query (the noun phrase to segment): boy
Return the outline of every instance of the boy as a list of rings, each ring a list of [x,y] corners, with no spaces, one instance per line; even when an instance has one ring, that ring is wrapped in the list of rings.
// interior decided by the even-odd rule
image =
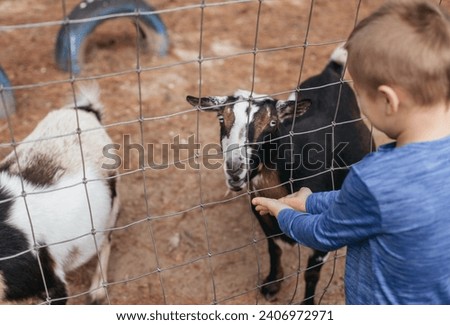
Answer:
[[[253,203],[261,214],[269,213],[277,217],[281,228],[285,233],[302,244],[320,250],[328,251],[347,246],[345,286],[347,304],[450,304],[450,18],[438,6],[426,1],[409,0],[388,2],[374,13],[359,23],[350,36],[346,45],[348,52],[348,70],[354,80],[354,86],[362,111],[372,124],[397,142],[382,146],[352,167],[340,191],[312,194],[307,187],[290,196],[277,200],[260,197],[253,199]]]

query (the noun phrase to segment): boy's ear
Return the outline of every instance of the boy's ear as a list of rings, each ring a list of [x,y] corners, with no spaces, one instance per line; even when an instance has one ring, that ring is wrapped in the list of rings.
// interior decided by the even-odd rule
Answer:
[[[228,99],[228,96],[200,97],[202,98],[200,98],[192,96],[187,96],[186,99],[188,103],[195,107],[197,106],[198,107],[202,110],[209,111],[218,111],[224,108],[220,105],[222,105],[226,103]]]
[[[378,92],[384,97],[386,101],[385,110],[385,114],[387,115],[391,115],[395,114],[399,110],[400,102],[400,95],[396,89],[392,87],[386,85],[382,85],[378,87]]]
[[[293,100],[286,100],[288,101],[278,100],[276,106],[277,111],[279,120],[282,122],[288,119],[293,119],[294,115],[298,117],[306,113],[310,109],[311,105],[311,100],[307,99],[298,99],[297,101]]]

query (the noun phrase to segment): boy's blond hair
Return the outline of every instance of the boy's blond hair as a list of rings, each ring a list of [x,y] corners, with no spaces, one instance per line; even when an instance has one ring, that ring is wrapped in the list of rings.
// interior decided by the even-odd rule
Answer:
[[[360,22],[352,32],[346,44],[348,52],[348,67],[353,79],[371,98],[375,98],[379,85],[397,86],[405,91],[416,104],[422,106],[431,106],[442,102],[450,103],[450,16],[441,10],[439,6],[428,1],[408,0],[388,1],[375,12]]]

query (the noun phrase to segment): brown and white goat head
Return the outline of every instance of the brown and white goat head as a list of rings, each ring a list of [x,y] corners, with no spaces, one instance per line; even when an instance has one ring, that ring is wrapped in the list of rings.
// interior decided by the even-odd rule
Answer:
[[[197,98],[192,96],[187,96],[187,102],[203,111],[216,111],[220,125],[220,140],[224,157],[224,169],[227,187],[234,191],[239,191],[245,188],[249,182],[255,177],[267,161],[268,157],[264,146],[279,135],[279,129],[284,122],[296,116],[302,115],[309,109],[311,102],[307,100],[278,100],[265,95],[259,95],[243,90],[238,90],[231,96],[218,96]]]

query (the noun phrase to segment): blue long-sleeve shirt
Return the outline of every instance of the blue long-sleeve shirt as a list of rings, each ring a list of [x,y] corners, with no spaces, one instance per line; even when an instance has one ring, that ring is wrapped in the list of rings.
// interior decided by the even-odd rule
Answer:
[[[319,250],[330,251],[347,246],[345,281],[346,304],[450,304],[450,136],[436,141],[415,143],[396,148],[394,144],[381,146],[377,152],[370,154],[357,164],[352,167],[340,191],[316,193],[309,196],[306,203],[307,214],[285,208],[279,213],[278,221],[282,230],[288,235],[302,244]]]

